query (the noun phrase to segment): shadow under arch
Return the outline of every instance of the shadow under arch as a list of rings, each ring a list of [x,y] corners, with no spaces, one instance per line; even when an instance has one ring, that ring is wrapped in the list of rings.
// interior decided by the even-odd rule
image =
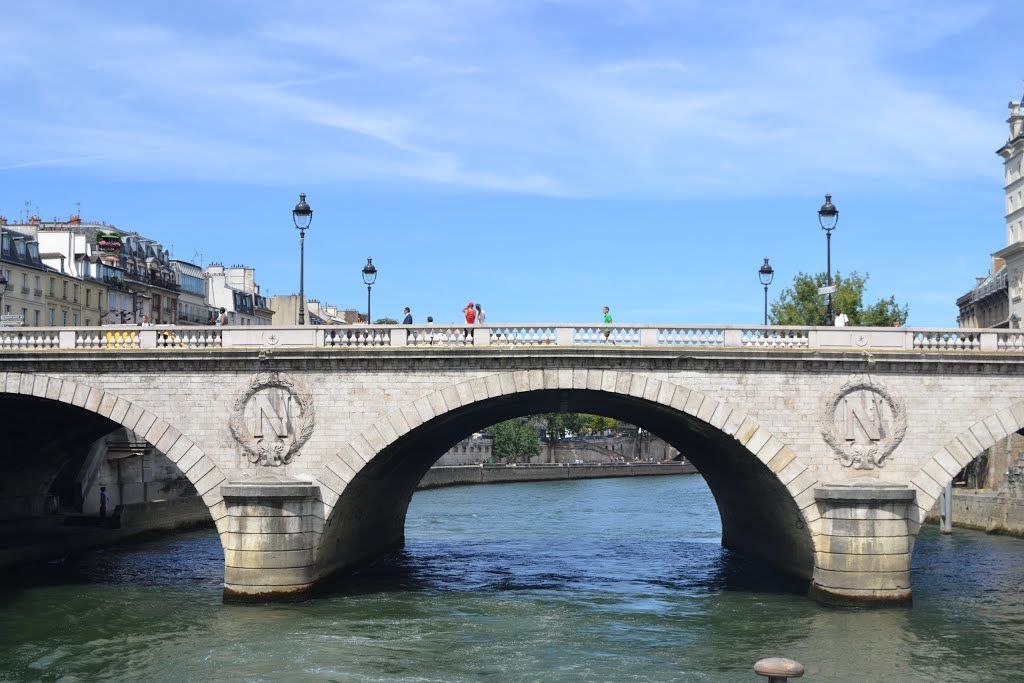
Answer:
[[[928,459],[923,466],[911,479],[911,483],[917,490],[916,506],[911,510],[911,519],[919,525],[923,522],[939,497],[943,488],[951,482],[958,473],[997,442],[1024,429],[1024,401],[1019,401],[980,420],[950,440]]]
[[[803,579],[810,579],[814,568],[814,544],[809,527],[817,518],[809,520],[804,512],[817,512],[811,491],[816,479],[790,448],[739,410],[694,390],[641,374],[608,370],[536,370],[501,373],[458,383],[427,395],[376,421],[326,463],[327,471],[321,481],[327,515],[317,554],[320,576],[360,565],[402,545],[408,505],[423,475],[449,447],[472,432],[517,416],[564,410],[613,416],[650,430],[684,453],[703,475],[716,501],[722,521],[724,546],[758,558]]]
[[[207,507],[222,540],[228,529],[227,511],[219,487],[225,480],[223,473],[198,445],[157,415],[115,393],[73,381],[43,374],[10,372],[0,376],[0,413],[5,416],[4,421],[18,422],[17,412],[20,404],[26,417],[41,406],[60,406],[41,417],[52,430],[61,432],[68,439],[96,439],[120,427],[131,429],[142,439],[167,456],[190,482]],[[60,422],[77,421],[81,427],[77,430]],[[39,437],[26,432],[26,444]],[[4,459],[0,457],[0,468],[5,467]]]

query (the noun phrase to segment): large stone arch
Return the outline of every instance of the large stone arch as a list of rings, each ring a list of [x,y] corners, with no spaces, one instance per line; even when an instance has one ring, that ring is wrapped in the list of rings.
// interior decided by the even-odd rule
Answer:
[[[998,441],[1024,429],[1024,400],[985,417],[960,433],[932,455],[909,482],[917,489],[916,504],[910,512],[912,521],[920,525],[934,505],[944,487],[965,467]]]
[[[456,383],[419,398],[376,420],[325,462],[317,482],[321,486],[325,522],[318,549],[319,572],[324,573],[353,566],[403,543],[405,510],[423,471],[414,470],[403,484],[405,497],[381,502],[382,480],[402,464],[394,451],[406,439],[485,402],[510,416],[547,411],[522,407],[522,402],[537,397],[602,395],[638,408],[632,412],[642,418],[641,407],[677,418],[696,443],[710,443],[742,453],[750,481],[737,483],[748,494],[767,481],[780,514],[777,520],[752,520],[722,480],[729,472],[715,472],[712,463],[693,460],[709,482],[723,517],[723,544],[736,548],[740,537],[770,561],[808,579],[814,563],[814,537],[820,518],[813,491],[818,477],[787,444],[741,410],[697,390],[635,372],[585,369],[542,369],[501,372]],[[739,527],[753,523],[772,526],[769,534],[752,534]],[[365,495],[364,505],[345,504],[346,497]],[[673,435],[654,429],[655,433],[673,443]]]
[[[206,505],[222,539],[228,530],[227,510],[220,490],[226,479],[217,465],[198,445],[156,414],[113,392],[70,380],[43,374],[7,372],[5,377],[0,373],[0,395],[21,395],[64,403],[100,416],[135,432],[141,438],[168,457],[191,483]]]

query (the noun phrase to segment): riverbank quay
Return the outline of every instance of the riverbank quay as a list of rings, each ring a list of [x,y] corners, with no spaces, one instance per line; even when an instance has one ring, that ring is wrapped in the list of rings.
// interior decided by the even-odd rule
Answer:
[[[641,463],[578,464],[531,464],[444,466],[431,468],[420,482],[418,489],[429,489],[450,486],[505,483],[647,476],[658,476],[688,474],[696,474],[697,470],[692,464],[679,462],[663,463]]]
[[[59,514],[0,522],[0,569],[39,562],[58,560],[70,553],[111,545],[142,536],[178,531],[212,524],[208,509],[198,496],[177,499],[128,504],[117,508],[111,517],[103,518],[93,515],[71,514]]]
[[[954,488],[952,503],[952,526],[984,531],[988,533],[1006,535],[1024,538],[1024,498],[1007,492],[982,489],[972,489]],[[939,523],[939,511],[937,506],[927,515],[926,522]]]
[[[58,560],[70,553],[111,545],[144,536],[184,530],[212,524],[207,508],[198,496],[191,496],[175,499],[134,503],[118,506],[111,517],[104,519],[94,515],[58,514],[0,522],[0,569],[39,562]],[[687,474],[694,474],[698,471],[689,463],[631,463],[568,465],[562,464],[442,466],[432,468],[420,483],[419,490],[465,485]]]

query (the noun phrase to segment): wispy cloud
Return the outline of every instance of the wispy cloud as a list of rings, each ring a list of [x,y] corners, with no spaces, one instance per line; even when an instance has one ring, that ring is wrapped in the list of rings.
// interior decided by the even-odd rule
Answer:
[[[123,13],[115,3],[32,3],[9,7],[0,36],[8,46],[0,60],[0,80],[18,103],[5,108],[0,134],[0,170],[10,171],[34,165],[73,164],[147,177],[188,177],[260,183],[296,179],[424,182],[470,188],[575,196],[681,196],[732,193],[740,178],[747,193],[775,192],[822,177],[884,184],[887,178],[947,179],[991,173],[990,147],[999,134],[990,111],[945,92],[942,58],[947,40],[971,40],[971,30],[995,10],[984,5],[860,3],[824,18],[816,5],[754,3],[721,9],[702,3],[618,2],[596,8],[589,3],[415,2],[395,3],[306,3],[285,9],[275,3],[211,3],[220,30],[210,31],[187,11],[175,17],[143,4]]]

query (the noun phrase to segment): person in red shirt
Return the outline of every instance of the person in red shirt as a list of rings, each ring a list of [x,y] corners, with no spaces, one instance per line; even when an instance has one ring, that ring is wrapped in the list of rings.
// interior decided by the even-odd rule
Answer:
[[[467,325],[472,325],[475,323],[476,315],[476,311],[473,302],[469,302],[467,306],[464,310],[465,318]]]

